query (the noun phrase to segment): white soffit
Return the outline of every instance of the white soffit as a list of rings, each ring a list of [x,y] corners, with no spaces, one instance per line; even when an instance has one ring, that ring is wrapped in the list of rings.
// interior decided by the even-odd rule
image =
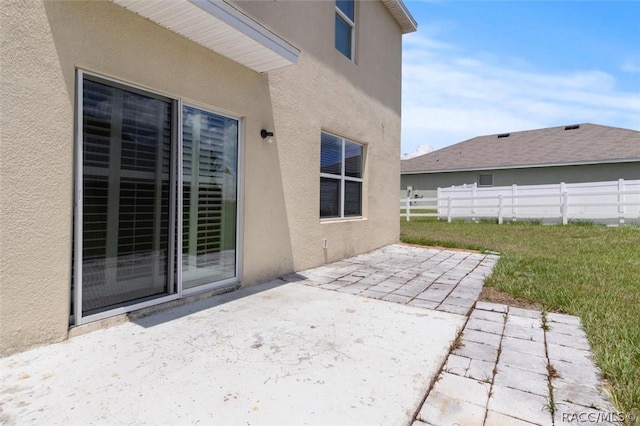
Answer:
[[[299,50],[258,23],[222,0],[110,0],[122,7],[150,20],[215,52],[258,72],[265,72],[297,63]]]
[[[417,31],[418,24],[417,23],[411,14],[408,9],[404,4],[402,0],[382,0],[383,3],[400,26],[403,34],[405,34]]]

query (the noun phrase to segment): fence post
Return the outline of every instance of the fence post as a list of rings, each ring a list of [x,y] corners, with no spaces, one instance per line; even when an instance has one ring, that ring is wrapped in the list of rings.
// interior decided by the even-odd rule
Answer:
[[[503,224],[503,195],[501,194],[499,194],[498,201],[499,201],[498,208],[498,224]]]
[[[517,191],[517,185],[513,183],[512,188],[512,221],[516,221],[517,219],[517,215],[518,211],[517,206],[518,206]]]
[[[451,196],[448,196],[447,199],[447,203],[448,215],[447,219],[449,223],[452,221],[452,210],[451,206],[452,202]]]
[[[559,195],[560,207],[560,211],[561,217],[564,217],[564,204],[563,195],[566,190],[565,187],[565,182],[561,182],[559,187],[560,191]]]
[[[568,221],[568,194],[565,190],[562,194],[562,201],[561,205],[562,217],[562,223],[563,225],[567,225]]]
[[[476,221],[475,215],[476,213],[476,198],[477,194],[476,191],[477,187],[477,183],[475,181],[472,186],[472,221]]]
[[[625,200],[625,184],[624,179],[618,179],[618,202],[619,224],[624,224],[625,212],[625,204],[624,206]]]
[[[410,200],[411,200],[409,196],[407,196],[407,197],[405,200],[405,205],[406,221],[409,222],[410,220],[410,204],[411,204]]]

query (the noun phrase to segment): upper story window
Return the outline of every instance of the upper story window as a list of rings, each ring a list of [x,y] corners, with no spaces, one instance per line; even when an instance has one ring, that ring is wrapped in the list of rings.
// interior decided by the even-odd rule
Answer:
[[[363,165],[364,146],[360,144],[326,133],[321,133],[320,195],[320,218],[338,218],[362,216]]]
[[[336,0],[335,11],[335,47],[338,50],[348,58],[353,60],[354,42],[355,18],[355,0]]]

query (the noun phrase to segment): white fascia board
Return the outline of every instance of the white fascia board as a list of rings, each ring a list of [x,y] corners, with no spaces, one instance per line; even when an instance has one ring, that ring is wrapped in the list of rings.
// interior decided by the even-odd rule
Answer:
[[[480,171],[499,170],[520,169],[554,167],[590,165],[627,163],[640,162],[640,157],[638,158],[617,159],[598,161],[569,162],[561,163],[549,163],[524,165],[506,166],[488,167],[468,168],[421,171],[401,172],[401,175],[426,174],[448,173],[461,172],[471,172]]]
[[[413,17],[406,6],[402,0],[382,0],[382,1],[401,28],[403,34],[405,34],[417,31],[418,26],[417,22]]]
[[[289,43],[230,5],[223,1],[219,0],[187,0],[191,3],[224,22],[252,39],[268,48],[282,57],[292,64],[296,64],[298,60],[299,50]]]

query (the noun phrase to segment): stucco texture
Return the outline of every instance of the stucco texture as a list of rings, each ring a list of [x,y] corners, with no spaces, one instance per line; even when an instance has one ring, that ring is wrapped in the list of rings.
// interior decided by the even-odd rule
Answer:
[[[356,39],[355,62],[351,61],[334,48],[334,3],[323,1],[297,2],[280,2],[242,1],[234,4],[297,46],[302,52],[297,65],[270,72],[269,82],[278,152],[295,269],[299,270],[367,251],[396,241],[399,233],[396,199],[399,171],[401,60],[401,30],[381,2],[359,2],[356,12]],[[324,130],[366,145],[365,180],[363,210],[365,219],[319,222],[319,174],[320,154],[319,133]],[[322,250],[322,239],[328,240],[328,250]],[[263,249],[257,245],[249,245],[246,250]],[[307,24],[312,16],[315,25]],[[247,250],[247,259],[254,257]]]
[[[242,226],[241,283],[245,285],[380,247],[398,240],[397,191],[399,183],[401,30],[380,2],[359,2],[356,61],[352,62],[335,50],[333,36],[334,15],[332,2],[244,2],[237,6],[301,50],[298,64],[261,75],[109,2],[24,2],[2,2],[2,68],[1,101],[2,161],[0,165],[0,335],[2,355],[35,345],[65,339],[69,328],[74,172],[74,129],[76,69],[81,69],[130,83],[241,119]],[[319,221],[319,177],[320,131],[327,130],[366,145],[364,219],[327,222]],[[275,144],[266,144],[258,134],[263,127],[275,132]],[[322,238],[328,239],[329,249],[322,250]]]

